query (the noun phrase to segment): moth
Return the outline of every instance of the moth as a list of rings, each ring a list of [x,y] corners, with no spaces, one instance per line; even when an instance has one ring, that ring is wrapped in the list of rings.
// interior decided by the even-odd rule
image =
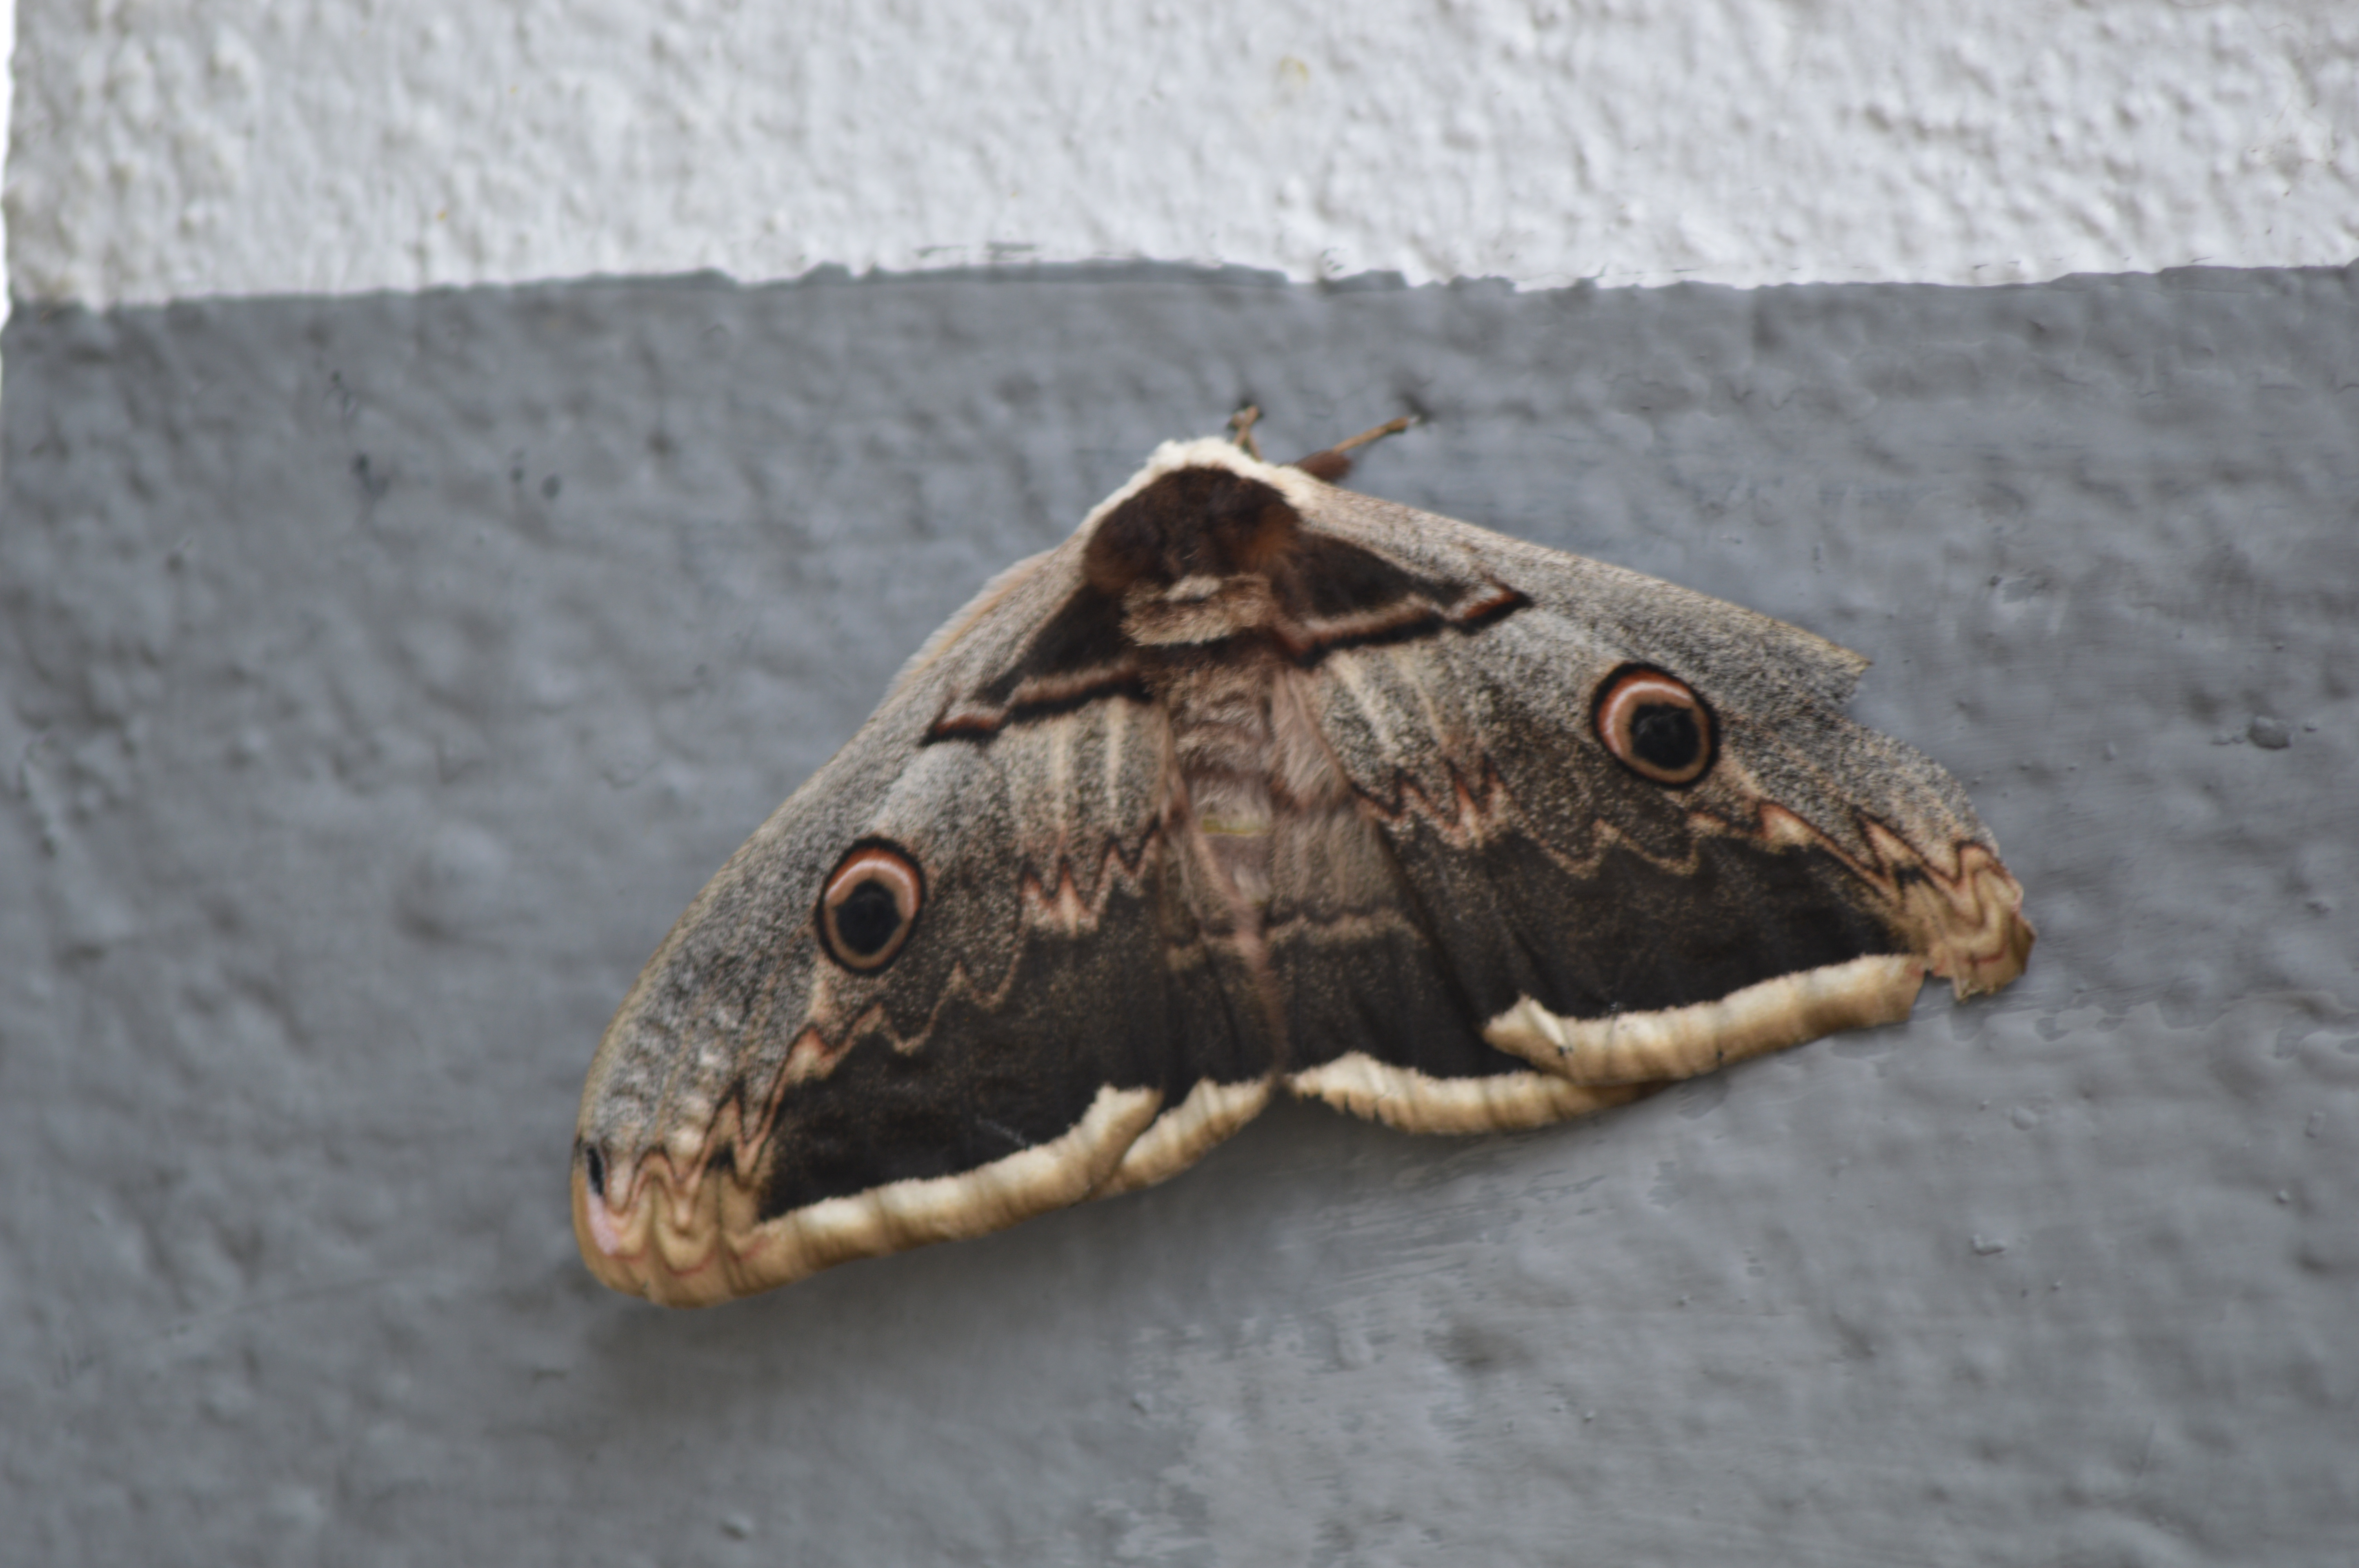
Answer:
[[[1190,1164],[1283,1091],[1416,1132],[1523,1129],[1622,1104],[1669,1083],[1835,1031],[1904,1019],[1930,976],[1969,997],[2016,979],[2034,941],[2018,887],[1956,781],[1921,755],[1843,717],[1866,659],[1788,624],[1647,577],[1339,488],[1359,439],[1284,467],[1261,460],[1244,416],[1234,438],[1166,443],[1061,545],[1004,572],[919,649],[867,724],[731,858],[666,937],[603,1034],[582,1100],[571,1176],[574,1229],[591,1271],[614,1288],[674,1305],[704,1304],[786,1283],[844,1260],[992,1231],[1051,1208],[1157,1184]]]

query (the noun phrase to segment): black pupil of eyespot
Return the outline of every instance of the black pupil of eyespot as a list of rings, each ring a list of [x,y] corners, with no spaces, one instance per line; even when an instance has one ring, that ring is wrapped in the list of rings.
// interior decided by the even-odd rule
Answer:
[[[853,953],[864,957],[878,952],[891,940],[902,923],[901,912],[890,888],[882,881],[873,877],[859,883],[837,905],[834,914],[835,929],[842,945]]]
[[[1702,743],[1701,731],[1691,708],[1661,703],[1640,706],[1629,724],[1629,740],[1632,752],[1644,762],[1664,772],[1678,773],[1692,765],[1701,753]]]

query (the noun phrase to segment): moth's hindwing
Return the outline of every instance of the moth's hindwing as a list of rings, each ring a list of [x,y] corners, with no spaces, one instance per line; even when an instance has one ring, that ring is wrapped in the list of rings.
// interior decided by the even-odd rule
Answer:
[[[1010,570],[922,648],[871,722],[752,838],[684,914],[610,1024],[585,1088],[573,1170],[576,1229],[590,1267],[616,1289],[691,1305],[777,1285],[844,1260],[990,1231],[1049,1208],[1162,1180],[1252,1118],[1277,1086],[1417,1131],[1524,1128],[1625,1101],[1662,1084],[1842,1028],[1903,1018],[1928,974],[1969,995],[2012,980],[2032,942],[2017,887],[1950,775],[1840,712],[1865,661],[1801,631],[1663,583],[1340,490],[1212,441],[1169,445],[1058,549]]]

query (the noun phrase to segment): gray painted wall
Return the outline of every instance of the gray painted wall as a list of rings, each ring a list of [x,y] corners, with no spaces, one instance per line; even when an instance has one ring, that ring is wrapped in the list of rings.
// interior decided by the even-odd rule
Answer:
[[[1242,274],[1097,273],[736,287],[697,280],[16,315],[8,326],[0,604],[0,1557],[45,1563],[2345,1563],[2359,1534],[2359,898],[2358,272],[2193,272],[2003,289],[1307,290]],[[1668,577],[1796,621],[1877,659],[1855,710],[1966,777],[2042,930],[2029,976],[2000,999],[1800,1048],[1587,1123],[1525,1136],[1429,1141],[1287,1106],[1166,1187],[684,1315],[608,1295],[578,1265],[565,1212],[566,1144],[591,1046],[638,965],[712,868],[868,711],[903,655],[993,568],[1059,537],[1161,437],[1209,431],[1245,395],[1268,407],[1272,445],[1307,450],[1411,405],[1432,422],[1369,459],[1362,487]]]

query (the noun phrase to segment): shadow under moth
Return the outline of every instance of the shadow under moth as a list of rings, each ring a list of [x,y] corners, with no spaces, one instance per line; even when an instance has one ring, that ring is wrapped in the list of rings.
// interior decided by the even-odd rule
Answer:
[[[1843,716],[1865,659],[1789,625],[1646,577],[1338,488],[1353,442],[1281,468],[1259,460],[1245,416],[1237,439],[1167,443],[1060,546],[1006,570],[918,651],[868,723],[724,864],[651,958],[605,1033],[586,1082],[572,1162],[573,1224],[588,1267],[616,1290],[689,1306],[766,1290],[845,1260],[995,1230],[1054,1207],[1141,1188],[1180,1172],[1284,1091],[1417,1132],[1523,1129],[1624,1103],[1670,1082],[1839,1030],[1902,1020],[1929,976],[1969,997],[2016,979],[2033,942],[2018,888],[1955,780],[1919,753]]]

